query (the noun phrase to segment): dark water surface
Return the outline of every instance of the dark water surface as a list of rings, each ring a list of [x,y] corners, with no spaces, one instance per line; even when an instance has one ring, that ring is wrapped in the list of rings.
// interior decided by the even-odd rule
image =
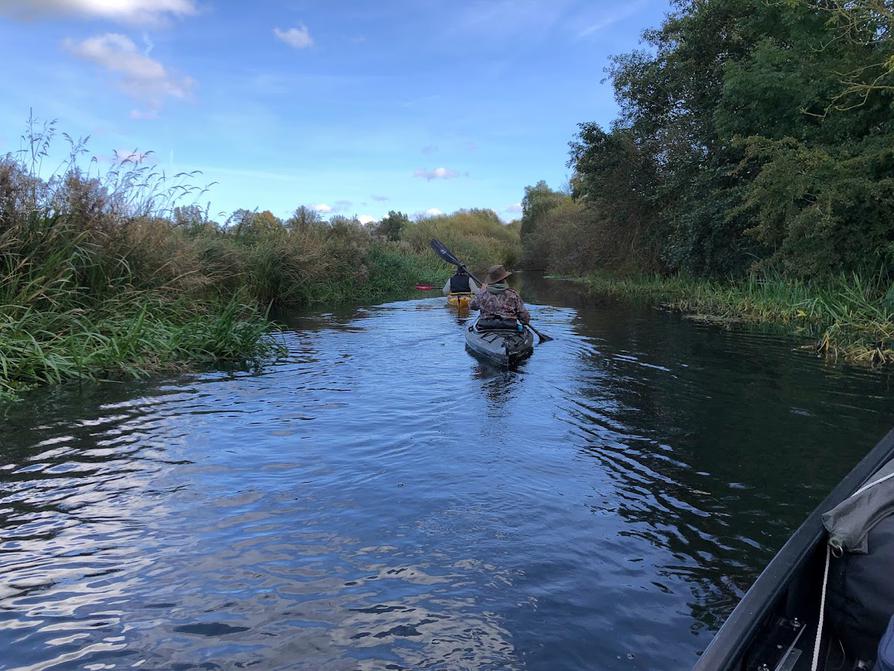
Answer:
[[[782,337],[721,331],[648,308],[582,299],[572,285],[529,281],[525,289],[537,324],[557,337],[513,373],[489,369],[464,352],[461,325],[439,298],[295,317],[285,337],[289,356],[257,373],[210,373],[138,383],[110,383],[35,393],[4,417],[0,459],[0,669],[688,669],[751,581],[809,510],[894,422],[891,378],[881,374],[823,364]]]

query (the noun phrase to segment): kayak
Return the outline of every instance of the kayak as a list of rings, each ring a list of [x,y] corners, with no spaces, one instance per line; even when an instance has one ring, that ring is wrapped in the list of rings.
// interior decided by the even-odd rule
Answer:
[[[529,356],[533,352],[534,338],[531,332],[526,329],[522,332],[507,329],[487,330],[479,331],[476,323],[468,327],[465,334],[467,346],[473,353],[501,366],[507,366],[517,362]]]
[[[894,429],[865,456],[793,534],[752,585],[700,657],[693,671],[809,671],[815,658],[817,671],[837,669],[894,669],[894,582],[890,579],[894,556]]]
[[[472,298],[472,293],[452,293],[448,295],[447,300],[448,304],[461,310],[468,309]]]

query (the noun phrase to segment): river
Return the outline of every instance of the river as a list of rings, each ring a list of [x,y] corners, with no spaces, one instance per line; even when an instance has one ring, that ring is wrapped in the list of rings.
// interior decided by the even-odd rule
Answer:
[[[533,669],[688,669],[766,562],[829,489],[894,423],[891,375],[821,362],[788,337],[706,327],[649,307],[587,298],[572,284],[521,277],[536,325],[556,337],[513,371],[494,370],[465,352],[461,320],[437,297],[289,316],[283,336],[288,355],[255,371],[214,371],[122,383],[110,382],[35,391],[5,412],[0,450],[0,669]]]

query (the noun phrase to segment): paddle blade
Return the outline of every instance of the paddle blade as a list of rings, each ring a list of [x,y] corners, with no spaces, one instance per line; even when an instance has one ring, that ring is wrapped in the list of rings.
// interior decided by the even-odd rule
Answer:
[[[462,267],[463,265],[443,243],[436,239],[431,239],[430,246],[441,259],[450,264]]]
[[[538,344],[540,344],[554,340],[554,338],[536,329],[532,326],[530,324],[526,324],[526,327],[531,331],[538,336],[539,339]]]

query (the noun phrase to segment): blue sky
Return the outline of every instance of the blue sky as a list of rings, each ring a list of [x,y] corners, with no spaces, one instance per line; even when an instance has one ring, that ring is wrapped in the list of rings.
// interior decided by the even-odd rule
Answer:
[[[168,172],[202,170],[198,183],[218,182],[207,194],[213,214],[241,208],[268,210],[285,217],[299,205],[319,206],[322,212],[378,218],[393,208],[412,214],[472,207],[491,207],[507,220],[514,217],[525,186],[544,179],[556,188],[567,182],[567,145],[580,121],[610,122],[617,112],[610,85],[602,82],[609,56],[639,47],[641,30],[658,24],[668,9],[667,0],[548,0],[324,2],[289,0],[0,0],[0,61],[5,65],[0,101],[0,153],[17,149],[30,107],[39,118],[57,118],[59,128],[74,136],[90,136],[90,151],[102,158],[120,152],[153,150],[155,161]]]

